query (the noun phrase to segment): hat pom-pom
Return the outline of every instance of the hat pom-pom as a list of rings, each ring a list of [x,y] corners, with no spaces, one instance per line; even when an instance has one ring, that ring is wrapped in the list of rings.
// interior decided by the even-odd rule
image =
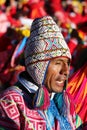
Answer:
[[[33,103],[34,107],[34,108],[38,109],[38,108],[42,110],[43,110],[47,109],[50,104],[50,100],[48,90],[47,91],[46,87],[43,87],[39,88],[34,97]]]

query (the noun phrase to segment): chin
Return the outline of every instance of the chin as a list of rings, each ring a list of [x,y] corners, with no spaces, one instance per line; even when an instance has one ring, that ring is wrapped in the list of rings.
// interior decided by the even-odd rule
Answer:
[[[61,89],[53,91],[56,93],[60,93],[63,92],[63,89]]]

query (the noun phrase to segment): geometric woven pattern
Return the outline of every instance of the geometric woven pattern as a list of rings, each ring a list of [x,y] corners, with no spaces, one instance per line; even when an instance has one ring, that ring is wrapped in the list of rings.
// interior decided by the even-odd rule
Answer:
[[[0,98],[0,126],[4,126],[2,127],[5,128],[9,130],[47,130],[46,121],[47,117],[45,117],[45,115],[43,111],[38,109],[38,111],[32,108],[31,110],[30,107],[31,99],[29,95],[25,95],[27,94],[23,91],[19,91],[21,90],[17,88],[12,88],[12,90],[11,88],[9,92],[9,89],[3,93],[2,94]],[[75,122],[75,116],[73,115],[74,113],[72,104],[67,104],[68,103],[69,103],[68,97],[66,95],[65,101],[67,105],[68,105],[68,108],[70,107],[70,112],[67,108],[67,114],[69,115],[67,115],[70,122],[70,124],[73,119],[74,124]],[[52,130],[58,130],[60,129],[58,124],[60,123],[56,120],[55,126],[54,124]],[[26,101],[23,99],[27,98],[27,101]],[[71,116],[72,114],[72,119],[71,118],[70,114]]]
[[[36,110],[30,110],[26,104],[26,103],[23,98],[22,95],[21,95],[15,91],[13,90],[11,91],[7,91],[0,100],[0,117],[1,115],[0,121],[0,125],[2,125],[4,127],[9,129],[10,130],[21,130],[19,129],[23,130],[21,129],[26,130],[46,130],[46,122],[44,120]],[[13,119],[15,123],[12,122],[12,121]],[[8,120],[11,119],[12,119],[12,120]]]
[[[71,57],[71,55],[68,47],[61,32],[59,27],[58,26],[50,16],[43,16],[45,17],[35,19],[32,24],[31,29],[30,36],[27,42],[24,53],[25,55],[25,62],[28,72],[37,84],[41,86],[44,80],[45,73],[48,65],[48,62],[50,59],[62,56],[67,57],[70,59]]]

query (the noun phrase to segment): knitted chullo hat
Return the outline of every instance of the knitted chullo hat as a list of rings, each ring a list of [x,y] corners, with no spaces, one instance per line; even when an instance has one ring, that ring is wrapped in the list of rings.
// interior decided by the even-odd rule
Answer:
[[[30,75],[39,86],[41,86],[44,80],[48,64],[50,60],[50,59],[62,56],[66,57],[71,58],[71,55],[68,47],[60,30],[58,26],[50,16],[43,16],[45,17],[35,19],[32,24],[31,29],[30,36],[27,42],[26,47],[24,52],[25,56],[25,63],[27,70]]]

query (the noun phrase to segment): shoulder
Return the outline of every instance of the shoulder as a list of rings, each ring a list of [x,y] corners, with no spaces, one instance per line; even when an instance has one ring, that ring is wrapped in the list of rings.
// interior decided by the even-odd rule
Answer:
[[[15,86],[11,86],[13,87],[10,87],[2,92],[1,94],[0,92],[0,105],[5,108],[6,107],[12,106],[11,105],[16,103],[16,104],[20,102],[23,102],[23,98],[22,94],[23,96],[22,90]]]
[[[11,95],[9,94],[13,95],[14,93],[17,94],[21,94],[22,92],[22,90],[17,86],[13,86],[9,87],[1,92],[0,94],[0,98],[4,97],[2,96]]]
[[[8,117],[12,119],[14,118],[15,120],[15,118],[20,116],[20,111],[18,111],[22,109],[20,108],[23,107],[24,110],[24,107],[23,106],[25,106],[25,103],[20,89],[16,87],[11,88],[11,87],[7,89],[0,94],[0,111],[1,113],[0,114],[1,116]]]

